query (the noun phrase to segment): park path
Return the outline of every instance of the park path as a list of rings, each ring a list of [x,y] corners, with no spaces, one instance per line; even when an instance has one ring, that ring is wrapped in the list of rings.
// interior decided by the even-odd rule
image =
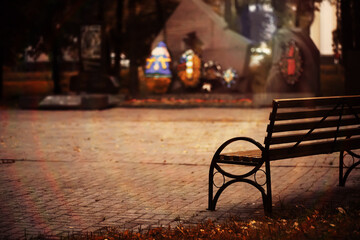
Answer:
[[[113,108],[101,111],[44,111],[0,110],[0,238],[18,239],[43,234],[60,237],[79,232],[92,232],[106,226],[118,226],[125,229],[139,230],[151,227],[197,223],[209,219],[220,221],[234,215],[245,219],[263,214],[260,194],[255,190],[241,184],[232,186],[222,194],[215,212],[207,211],[208,170],[211,158],[217,147],[226,140],[235,136],[250,136],[262,143],[264,137],[270,108],[251,109],[227,108],[153,109]],[[313,204],[328,202],[335,204],[348,204],[351,199],[359,199],[359,189],[360,171],[354,171],[350,176],[346,188],[337,187],[337,163],[338,153],[326,156],[294,159],[274,163],[272,170],[273,198],[275,209],[286,203],[300,203]],[[245,149],[251,146],[240,146]]]

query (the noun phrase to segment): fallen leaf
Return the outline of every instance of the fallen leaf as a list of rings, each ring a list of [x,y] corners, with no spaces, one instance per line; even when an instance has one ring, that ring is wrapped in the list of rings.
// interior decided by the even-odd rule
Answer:
[[[337,210],[342,214],[346,214],[346,212],[342,207],[338,207]]]
[[[81,152],[81,151],[80,147],[76,146],[72,149],[77,152]]]
[[[298,228],[299,224],[298,222],[294,222],[293,227],[297,230],[299,230],[299,226]]]

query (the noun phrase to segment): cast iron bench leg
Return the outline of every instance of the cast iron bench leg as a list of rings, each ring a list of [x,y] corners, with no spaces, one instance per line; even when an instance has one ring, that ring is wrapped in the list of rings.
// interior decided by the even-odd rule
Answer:
[[[351,151],[348,151],[347,154],[353,158],[353,164],[350,166],[346,166],[347,168],[345,174],[343,173],[344,169],[344,157],[345,155],[343,150],[341,153],[340,151],[339,168],[339,186],[345,186],[345,185],[347,178],[352,170],[360,164],[360,155],[357,154]],[[358,160],[356,163],[355,159],[359,159]]]
[[[264,202],[264,210],[266,215],[270,217],[272,216],[272,198],[271,181],[270,163],[267,159],[265,162],[266,177],[266,181],[267,193],[265,197],[266,197],[266,202]]]
[[[222,192],[229,186],[234,183],[239,182],[247,183],[253,186],[259,190],[262,195],[263,205],[265,214],[270,217],[272,214],[272,203],[271,186],[270,167],[270,163],[266,161],[265,165],[266,169],[266,193],[264,188],[260,185],[252,180],[245,178],[232,178],[234,179],[228,181],[221,186],[217,191],[214,197],[213,195],[214,191],[213,186],[214,188],[214,172],[215,166],[211,165],[209,172],[209,181],[208,210],[214,211],[216,207],[216,204]],[[254,174],[251,175],[255,175],[255,172]]]
[[[211,165],[209,173],[209,185],[208,206],[208,210],[214,211],[215,210],[215,206],[213,202],[213,181],[214,167],[215,166]]]

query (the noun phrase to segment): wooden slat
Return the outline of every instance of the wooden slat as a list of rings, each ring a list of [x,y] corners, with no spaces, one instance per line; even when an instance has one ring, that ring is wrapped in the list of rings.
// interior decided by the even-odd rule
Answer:
[[[351,115],[360,114],[360,108],[355,108],[351,109],[347,108],[342,111],[341,109],[331,110],[333,109],[324,109],[305,111],[299,111],[293,112],[295,111],[289,112],[277,113],[275,117],[275,120],[293,120],[297,119],[314,118],[328,116],[338,116],[342,114],[343,115]],[[271,119],[271,114],[270,117]]]
[[[256,161],[251,162],[241,161],[236,161],[222,160],[218,160],[217,163],[230,164],[240,165],[251,166],[257,166],[258,164],[258,162]]]
[[[319,132],[314,132],[305,137],[305,134],[294,134],[279,136],[272,136],[271,140],[270,141],[270,145],[275,144],[280,144],[296,142],[301,141],[308,141],[315,140],[328,139],[330,138],[335,139],[335,137],[339,137],[338,138],[342,137],[355,136],[360,135],[360,128],[353,128],[349,129],[345,129],[337,131],[336,130]]]
[[[334,143],[334,141],[330,141],[324,142],[299,145],[295,147],[284,147],[272,149],[269,150],[269,160],[278,160],[282,159],[300,157],[321,154],[328,154],[334,152],[349,150],[360,149],[360,138],[351,138],[344,140],[339,140]]]
[[[308,98],[286,99],[274,99],[273,104],[276,104],[278,108],[288,108],[307,107],[323,106],[330,105],[334,105],[334,106],[339,103],[344,103],[349,104],[352,106],[359,106],[360,104],[360,95],[354,95],[356,96],[335,97],[324,97]]]
[[[274,125],[272,131],[273,132],[283,132],[287,131],[306,130],[316,128],[316,129],[320,128],[337,127],[338,123],[338,120],[326,120],[322,122],[317,121],[305,122],[300,122],[294,123],[282,124]],[[345,119],[341,120],[340,125],[341,126],[348,126],[353,125],[360,124],[360,122],[355,118],[351,118],[353,119]],[[271,131],[272,130],[268,127],[267,131]]]
[[[256,164],[261,160],[262,156],[262,151],[257,149],[258,150],[252,150],[242,151],[232,152],[220,154],[218,163],[219,162],[226,163],[240,163],[244,162],[247,163],[251,163],[250,165]]]

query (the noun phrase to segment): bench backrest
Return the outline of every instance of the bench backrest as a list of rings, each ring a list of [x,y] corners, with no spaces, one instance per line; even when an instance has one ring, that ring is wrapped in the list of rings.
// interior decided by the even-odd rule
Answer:
[[[269,160],[274,160],[329,153],[356,149],[360,149],[360,95],[356,96],[334,97],[303,98],[291,99],[273,100],[273,109],[270,115],[270,122],[267,128],[267,135],[265,139],[265,149],[264,153]]]

